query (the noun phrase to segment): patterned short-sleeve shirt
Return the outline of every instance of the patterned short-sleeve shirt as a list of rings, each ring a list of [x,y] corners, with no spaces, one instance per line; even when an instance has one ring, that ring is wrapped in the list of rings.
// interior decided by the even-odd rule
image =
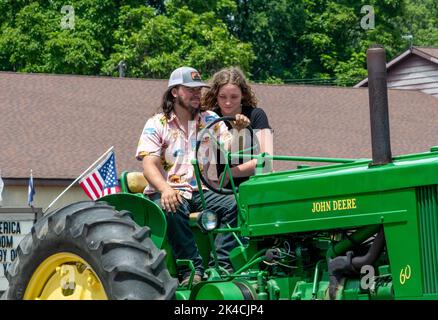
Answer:
[[[146,156],[155,156],[160,157],[162,166],[161,171],[164,178],[173,189],[179,190],[181,195],[187,199],[191,199],[193,191],[197,191],[198,189],[193,166],[190,161],[195,158],[195,153],[197,133],[213,121],[218,118],[217,114],[211,111],[206,111],[198,114],[193,121],[188,124],[189,132],[186,134],[184,129],[176,115],[172,112],[168,120],[163,113],[159,113],[147,120],[140,138],[136,153],[136,158],[141,161]],[[223,122],[219,122],[213,126],[213,134],[218,140],[223,141],[230,138],[230,134],[226,126]],[[207,161],[206,152],[200,150],[207,147],[209,141],[208,134],[205,135],[201,145],[199,154],[204,155],[203,159],[198,159],[200,162],[201,175],[203,172],[203,168]],[[144,191],[145,194],[152,194],[158,192],[149,184]],[[205,190],[205,185],[201,187]]]

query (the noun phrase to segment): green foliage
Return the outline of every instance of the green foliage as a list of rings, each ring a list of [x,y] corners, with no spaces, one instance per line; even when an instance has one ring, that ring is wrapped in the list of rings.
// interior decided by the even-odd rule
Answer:
[[[74,29],[66,29],[61,26],[61,22],[64,15],[61,13],[62,1],[53,1],[41,4],[34,2],[24,6],[18,11],[14,20],[2,24],[2,31],[0,39],[1,65],[1,70],[10,70],[28,72],[95,74],[99,72],[99,68],[104,58],[102,44],[106,41],[102,31],[103,24],[93,23],[88,19],[83,19],[76,13],[81,11],[81,1],[78,1],[75,11]],[[89,7],[86,12],[94,13]],[[103,40],[97,41],[100,36]]]
[[[6,20],[2,24],[0,43],[0,54],[1,70],[9,70],[29,72],[38,72],[118,75],[117,66],[122,59],[127,65],[126,76],[167,78],[169,73],[175,68],[182,65],[190,65],[196,67],[205,74],[210,75],[219,69],[231,65],[236,65],[244,69],[249,69],[254,57],[250,44],[241,41],[229,33],[225,23],[218,16],[226,18],[229,12],[236,8],[233,0],[185,1],[147,1],[148,5],[144,1],[82,0],[73,0],[69,2],[74,9],[74,29],[63,29],[60,24],[66,13],[60,13],[65,1],[57,0],[47,1],[42,3],[26,1],[12,3],[7,0],[0,0],[0,9],[4,9]],[[190,6],[183,6],[186,1]]]
[[[336,78],[336,84],[342,86],[352,86],[359,82],[367,77],[366,62],[366,56],[365,52],[360,52],[358,53],[353,53],[351,57],[348,61],[344,62],[342,61],[336,66],[334,70]]]
[[[406,7],[406,17],[403,22],[402,27],[403,25],[404,34],[412,34],[414,38],[413,40],[413,44],[419,46],[431,46],[438,47],[438,2],[435,0],[408,0]]]
[[[295,1],[281,0],[266,1],[262,0],[254,0],[252,1],[238,1],[237,15],[230,27],[239,38],[252,44],[256,57],[256,59],[251,69],[251,73],[254,78],[261,80],[268,79],[273,77],[280,78],[286,78],[290,77],[290,69],[293,68],[294,61],[299,54],[299,47],[298,42],[300,35],[304,33],[306,16],[304,10],[304,2],[300,0]]]
[[[409,42],[401,36],[412,34],[414,46],[438,46],[438,2],[433,0],[181,0],[71,0],[68,4],[74,7],[74,29],[61,28],[61,20],[67,16],[60,9],[66,4],[64,0],[0,0],[0,70],[58,73],[119,75],[117,66],[122,59],[127,65],[126,75],[132,77],[167,78],[171,70],[182,65],[193,65],[208,77],[221,68],[233,65],[240,66],[252,80],[267,83],[311,83],[345,85],[353,85],[366,75],[365,51],[372,43],[380,43],[386,48],[388,61],[408,48]],[[373,6],[375,16],[375,28],[366,30],[361,27],[361,21],[367,17],[361,10],[364,5]]]
[[[269,78],[263,81],[262,83],[267,84],[282,84],[284,83],[282,79],[274,77],[269,77]]]
[[[172,13],[168,15],[158,15],[150,8],[132,8],[127,6],[121,8],[119,28],[115,31],[116,45],[114,46],[115,52],[111,54],[110,59],[105,63],[104,72],[115,75],[115,66],[122,60],[126,61],[128,66],[127,75],[137,77],[167,78],[172,70],[182,65],[189,65],[199,69],[203,74],[211,75],[220,68],[231,65],[237,65],[244,69],[248,69],[254,57],[250,45],[242,42],[230,34],[223,22],[215,17],[212,11],[196,14],[185,6],[178,9],[172,6]]]

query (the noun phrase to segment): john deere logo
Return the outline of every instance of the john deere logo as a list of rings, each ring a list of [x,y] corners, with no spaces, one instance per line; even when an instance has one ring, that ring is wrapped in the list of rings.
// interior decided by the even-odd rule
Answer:
[[[201,81],[201,77],[199,73],[197,72],[191,72],[191,76],[192,80]]]
[[[336,200],[317,202],[313,202],[311,211],[314,213],[332,211],[337,211],[348,210],[357,209],[357,207],[356,198],[349,198],[351,199],[346,199]]]

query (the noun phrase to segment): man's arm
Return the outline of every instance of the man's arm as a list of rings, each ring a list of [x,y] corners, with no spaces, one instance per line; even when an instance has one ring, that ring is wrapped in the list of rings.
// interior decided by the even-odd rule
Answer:
[[[148,182],[150,184],[157,190],[161,193],[161,206],[165,211],[170,212],[176,212],[176,210],[183,200],[179,193],[170,186],[167,182],[162,175],[160,170],[161,166],[161,161],[159,157],[155,156],[145,156],[142,161],[143,167],[143,174]]]

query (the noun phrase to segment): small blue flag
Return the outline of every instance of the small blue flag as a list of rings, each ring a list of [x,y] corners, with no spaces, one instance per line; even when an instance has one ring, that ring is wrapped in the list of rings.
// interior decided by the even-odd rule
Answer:
[[[28,187],[28,205],[31,206],[32,206],[33,199],[35,192],[33,180],[32,170],[31,172]]]

